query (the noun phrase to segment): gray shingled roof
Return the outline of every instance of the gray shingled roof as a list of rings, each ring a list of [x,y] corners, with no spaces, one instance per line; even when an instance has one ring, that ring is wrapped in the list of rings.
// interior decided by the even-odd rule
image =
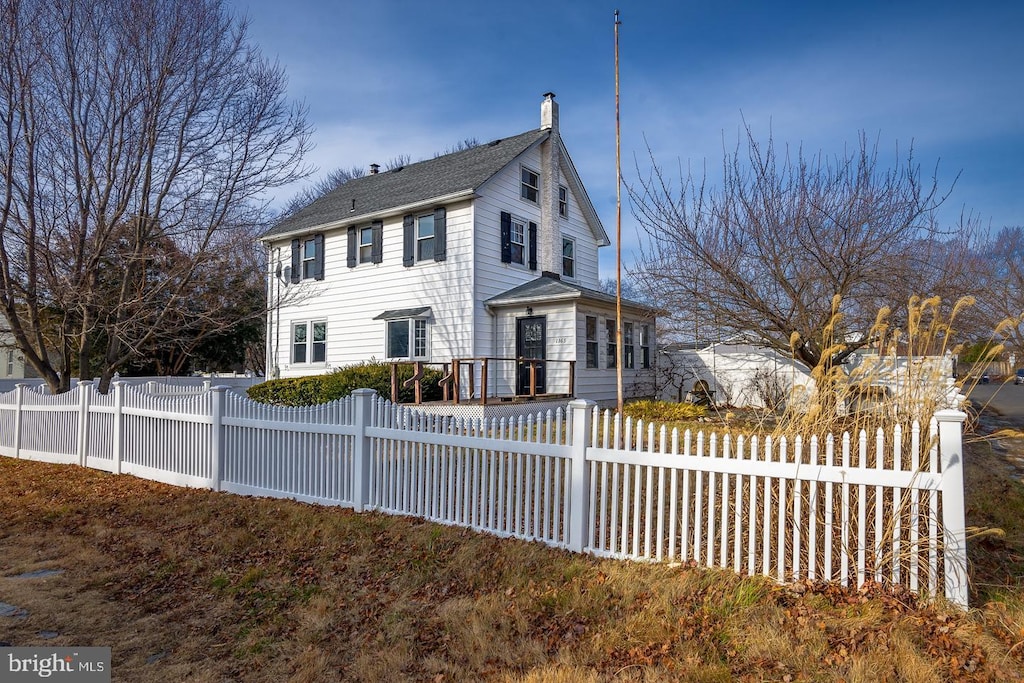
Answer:
[[[510,163],[525,150],[548,136],[549,130],[531,130],[513,137],[496,140],[476,147],[405,166],[400,170],[388,171],[351,180],[285,219],[262,235],[263,239],[313,228],[336,221],[353,219],[387,210],[457,193],[476,189]]]
[[[544,275],[484,301],[485,305],[490,307],[512,305],[537,302],[543,300],[559,300],[582,299],[607,303],[615,304],[617,298],[604,292],[584,287],[552,277],[548,275]],[[623,299],[623,305],[653,311],[657,310],[644,304]]]

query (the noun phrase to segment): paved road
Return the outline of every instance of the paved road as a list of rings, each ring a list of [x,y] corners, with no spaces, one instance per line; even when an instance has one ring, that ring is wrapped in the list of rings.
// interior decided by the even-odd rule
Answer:
[[[978,384],[969,395],[972,403],[982,406],[988,406],[995,412],[1007,419],[1024,426],[1024,385],[1014,385],[1012,379],[1010,382],[1001,384]]]

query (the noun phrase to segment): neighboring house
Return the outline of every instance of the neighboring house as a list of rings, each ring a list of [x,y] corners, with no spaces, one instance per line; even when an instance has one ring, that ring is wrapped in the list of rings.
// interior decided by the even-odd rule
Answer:
[[[806,366],[775,350],[745,339],[741,336],[705,346],[690,344],[670,344],[659,349],[658,374],[658,395],[667,400],[707,401],[735,407],[778,408],[794,401],[806,401],[813,393],[815,384]],[[865,395],[863,401],[872,402],[882,397],[900,396],[909,402],[929,398],[954,402],[956,395],[953,377],[954,359],[951,355],[908,358],[904,356],[880,356],[875,352],[864,350],[850,356],[844,367],[849,376],[874,391],[881,391],[875,397]]]
[[[21,379],[27,376],[33,376],[33,374],[26,375],[26,366],[22,355],[15,345],[15,339],[8,329],[0,329],[0,379]]]
[[[487,392],[499,396],[530,393],[531,369],[517,358],[543,359],[532,379],[535,394],[571,394],[604,402],[615,400],[615,300],[599,290],[598,250],[610,241],[563,145],[558,128],[558,106],[549,92],[541,105],[541,128],[386,172],[373,165],[369,176],[351,180],[281,222],[261,237],[269,251],[268,375],[285,377],[315,374],[369,359],[447,364],[461,358],[463,395],[480,393],[483,358],[488,358]],[[628,394],[653,393],[654,310],[638,304],[623,302],[624,384]]]
[[[778,407],[792,398],[794,392],[806,394],[813,390],[814,384],[806,367],[789,357],[740,337],[703,346],[688,344],[670,344],[659,350],[659,395],[666,400],[709,400],[716,404],[740,407]]]

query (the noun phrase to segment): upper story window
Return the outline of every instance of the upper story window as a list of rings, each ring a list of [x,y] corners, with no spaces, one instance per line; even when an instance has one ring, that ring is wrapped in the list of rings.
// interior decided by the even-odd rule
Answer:
[[[315,272],[317,253],[315,240],[311,238],[304,241],[302,247],[302,275],[303,279],[313,278]]]
[[[381,263],[383,254],[382,242],[383,238],[383,221],[374,221],[370,226],[362,227],[348,227],[347,262],[347,267],[353,268],[362,263]]]
[[[291,275],[291,281],[296,283],[305,279],[315,279],[320,280],[324,279],[324,238],[322,234],[317,234],[310,237],[301,239],[293,239],[291,245],[292,252]]]
[[[524,260],[526,252],[526,236],[527,234],[525,222],[513,217],[511,225],[511,259],[513,263],[524,264]]]
[[[440,207],[429,213],[418,215],[405,215],[403,222],[403,265],[407,267],[423,261],[446,261],[446,231],[447,223],[446,208]]]
[[[567,278],[571,279],[575,279],[575,240],[568,238],[563,238],[562,243],[562,275]]]
[[[586,355],[586,368],[598,368],[598,362],[597,318],[594,316],[585,316],[585,323]]]
[[[360,228],[359,235],[359,263],[365,263],[372,262],[373,248],[373,229],[369,227]]]
[[[521,168],[521,197],[531,202],[538,203],[539,191],[539,174],[525,166]]]
[[[432,260],[434,255],[435,226],[434,221],[434,216],[432,213],[417,217],[416,234],[416,261]]]
[[[558,211],[560,216],[564,218],[568,218],[568,189],[564,186],[559,185]]]
[[[293,324],[292,333],[292,362],[297,364],[312,363],[326,363],[326,349],[327,327],[326,321],[312,321]]]
[[[531,270],[537,270],[537,224],[511,215],[507,212],[501,212],[501,259],[503,263],[525,265]]]
[[[15,352],[13,349],[9,349],[7,353],[7,364],[6,375],[11,378],[14,374],[15,360]]]

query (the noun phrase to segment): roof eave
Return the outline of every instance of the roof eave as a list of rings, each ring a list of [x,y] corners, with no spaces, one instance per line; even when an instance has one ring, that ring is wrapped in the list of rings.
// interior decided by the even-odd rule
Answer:
[[[334,230],[361,223],[441,204],[446,204],[465,199],[472,199],[476,197],[475,187],[464,190],[396,207],[391,207],[374,212],[362,214],[320,224],[279,233],[261,236],[258,240],[269,243],[309,234]]]

